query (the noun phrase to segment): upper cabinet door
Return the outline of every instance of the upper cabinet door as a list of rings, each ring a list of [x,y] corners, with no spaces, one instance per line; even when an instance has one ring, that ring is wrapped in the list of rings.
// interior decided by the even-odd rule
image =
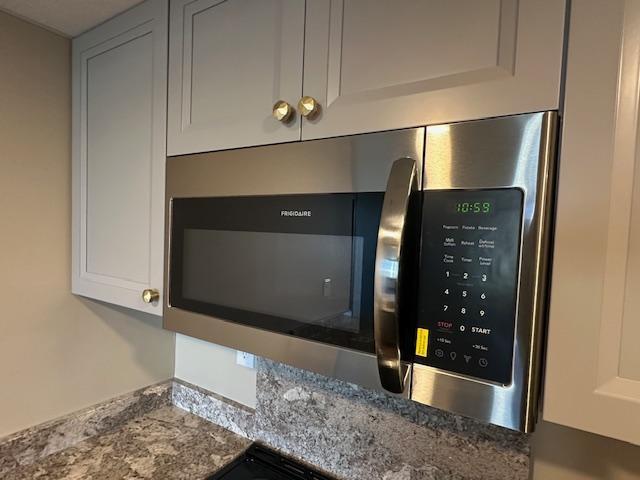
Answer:
[[[307,2],[303,94],[314,98],[320,103],[320,113],[311,120],[304,119],[302,138],[308,139],[470,119],[558,108],[562,60],[565,2],[560,0],[406,0],[372,2],[367,0],[315,0]]]
[[[168,154],[172,155],[300,140],[300,119],[295,113],[288,123],[279,121],[271,115],[274,104],[281,99],[294,107],[301,96],[305,1],[300,0],[173,0],[171,4],[168,133]]]
[[[146,303],[141,299],[144,289],[163,290],[163,226],[166,113],[166,89],[168,0],[149,0],[73,40],[73,240],[72,291],[77,294],[156,314],[162,314],[161,301]]]
[[[640,3],[636,0],[581,0],[572,3],[567,62],[566,92],[559,177],[558,199],[543,415],[546,420],[630,442],[640,445],[640,316],[640,150],[639,146],[640,110]]]

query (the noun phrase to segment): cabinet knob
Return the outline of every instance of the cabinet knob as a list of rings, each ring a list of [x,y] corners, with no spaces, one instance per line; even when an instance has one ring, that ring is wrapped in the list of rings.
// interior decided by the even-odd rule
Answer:
[[[285,123],[289,121],[292,117],[295,111],[291,105],[285,101],[279,100],[274,104],[272,112],[273,116],[279,121]]]
[[[320,109],[320,105],[317,100],[312,97],[308,96],[303,96],[300,100],[298,104],[298,108],[302,116],[311,119],[315,117],[318,113]]]
[[[155,289],[145,289],[142,293],[142,298],[145,303],[150,303],[158,301],[160,297],[160,293]]]

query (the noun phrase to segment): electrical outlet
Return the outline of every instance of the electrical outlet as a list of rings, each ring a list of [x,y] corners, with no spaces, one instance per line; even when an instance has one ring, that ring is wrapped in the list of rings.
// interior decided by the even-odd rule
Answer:
[[[255,365],[255,355],[241,351],[236,351],[236,363],[242,366],[253,369]]]

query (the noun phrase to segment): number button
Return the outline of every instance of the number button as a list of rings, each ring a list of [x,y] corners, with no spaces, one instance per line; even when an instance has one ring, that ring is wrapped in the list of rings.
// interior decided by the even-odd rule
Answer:
[[[482,282],[486,282],[487,280],[487,276],[486,274],[482,274],[481,276],[481,280]]]
[[[484,292],[482,292],[480,296],[480,297],[482,300],[486,299],[486,293]]]
[[[448,305],[444,304],[446,305],[443,305],[443,311],[445,311],[445,313],[448,309],[449,308]]]
[[[484,310],[480,310],[479,313],[481,317],[484,317],[485,316],[485,312]]]
[[[469,278],[469,274],[466,272],[464,272],[463,275],[463,279],[465,279],[465,280]]]
[[[463,290],[462,293],[462,297],[467,297],[468,295],[468,294],[467,290]]]
[[[462,307],[460,311],[460,312],[462,315],[466,315],[466,308],[464,307]]]
[[[445,294],[443,295],[449,295],[450,293],[450,292],[449,288],[445,288],[443,293]]]
[[[448,271],[445,271],[445,276],[448,278],[450,278],[451,274],[450,275],[450,271],[446,270]]]

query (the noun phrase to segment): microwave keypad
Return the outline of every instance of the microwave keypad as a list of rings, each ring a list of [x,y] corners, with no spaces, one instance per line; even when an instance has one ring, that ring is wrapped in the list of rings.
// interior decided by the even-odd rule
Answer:
[[[416,354],[415,360],[419,363],[505,385],[511,383],[516,315],[517,288],[523,195],[520,189],[494,189],[490,190],[468,190],[424,191],[420,289]]]

